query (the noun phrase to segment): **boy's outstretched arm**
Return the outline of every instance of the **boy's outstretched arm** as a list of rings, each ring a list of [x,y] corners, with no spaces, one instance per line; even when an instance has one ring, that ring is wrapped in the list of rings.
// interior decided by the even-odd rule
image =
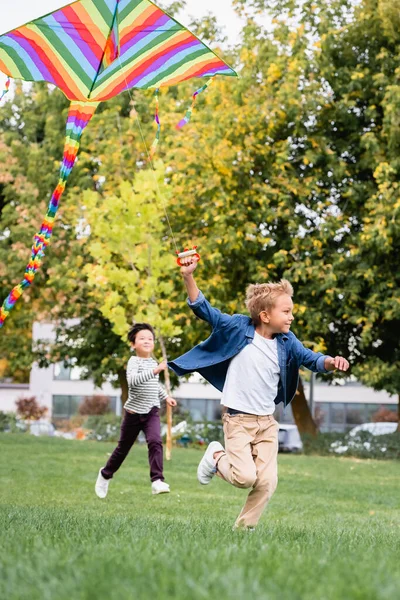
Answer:
[[[304,345],[296,338],[295,342],[298,354],[301,356],[300,364],[314,372],[326,372],[338,370],[343,371],[347,371],[349,367],[349,362],[344,358],[340,356],[333,357],[319,353],[316,353],[309,349],[304,347]]]

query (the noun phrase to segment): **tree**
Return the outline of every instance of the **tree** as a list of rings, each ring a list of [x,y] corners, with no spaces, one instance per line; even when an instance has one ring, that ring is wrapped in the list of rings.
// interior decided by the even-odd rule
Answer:
[[[399,45],[395,0],[365,0],[359,7],[346,0],[287,1],[237,0],[238,9],[264,11],[267,5],[274,22],[270,31],[263,30],[249,13],[241,44],[226,57],[242,67],[239,81],[217,79],[208,93],[201,94],[191,123],[177,133],[174,127],[188,104],[192,82],[161,93],[160,103],[163,131],[159,152],[164,162],[169,216],[178,248],[191,244],[199,244],[202,260],[198,283],[215,305],[228,312],[242,311],[247,283],[288,277],[295,285],[296,319],[293,330],[309,347],[329,353],[349,355],[355,373],[368,384],[398,391],[398,346],[396,335],[399,326],[398,275],[391,255],[398,255],[398,90],[396,74]],[[59,329],[72,342],[63,346],[63,357],[79,356],[89,373],[109,375],[123,369],[125,347],[109,318],[118,316],[118,308],[98,285],[94,296],[82,265],[98,261],[87,249],[93,239],[82,231],[83,217],[82,189],[96,190],[100,207],[103,200],[121,196],[120,182],[134,179],[138,171],[146,172],[147,156],[132,116],[140,114],[144,139],[152,139],[151,94],[133,92],[134,112],[129,97],[120,97],[102,106],[85,135],[75,180],[61,212],[60,259],[43,271],[49,277],[52,318],[78,317],[81,323],[71,330],[65,323]],[[170,271],[169,312],[183,333],[168,340],[170,355],[182,353],[205,336],[207,326],[191,318],[181,307],[183,295],[178,269]],[[166,221],[161,221],[160,237],[170,236]],[[50,149],[57,145],[44,137],[39,145]],[[34,114],[27,131],[36,131]],[[99,311],[99,298],[108,315]],[[101,331],[106,332],[106,343],[102,344]],[[29,160],[29,151],[18,160]],[[112,216],[116,225],[121,214]],[[57,102],[53,96],[45,102]]]
[[[88,192],[84,196],[87,222],[90,228],[88,248],[93,260],[85,268],[90,288],[104,317],[112,323],[114,333],[125,339],[129,329],[134,322],[148,321],[165,337],[173,337],[181,334],[181,329],[174,324],[174,307],[169,299],[173,288],[170,273],[176,267],[169,251],[169,244],[164,232],[163,213],[160,196],[161,188],[166,188],[163,182],[164,170],[161,164],[155,172],[143,171],[137,173],[134,183],[122,182],[113,194]],[[166,195],[163,189],[164,199]]]
[[[399,277],[393,259],[399,252],[398,126],[399,88],[397,84],[398,55],[400,38],[396,25],[399,19],[397,3],[391,0],[366,0],[357,4],[343,0],[320,2],[276,1],[272,4],[261,0],[246,3],[238,0],[237,5],[263,10],[268,8],[276,20],[274,35],[284,28],[305,43],[308,60],[299,83],[305,109],[302,120],[293,126],[290,135],[290,169],[294,178],[303,183],[305,193],[294,201],[294,210],[302,212],[305,217],[298,235],[291,235],[292,246],[282,258],[286,274],[296,285],[299,316],[297,320],[307,339],[317,339],[330,354],[342,353],[350,356],[354,373],[365,384],[399,394],[399,346],[397,336],[400,320],[398,295]],[[282,77],[283,82],[291,75],[286,71]]]
[[[159,164],[152,172],[142,171],[137,174],[133,185],[124,181],[113,194],[87,192],[84,196],[87,222],[90,228],[88,247],[94,264],[88,264],[85,269],[92,292],[104,317],[111,323],[115,333],[125,340],[129,328],[136,322],[149,322],[156,330],[164,360],[168,360],[165,340],[178,336],[182,329],[176,324],[177,310],[170,298],[173,288],[170,276],[174,263],[171,259],[164,231],[162,203],[166,202],[167,195],[165,190],[163,165]],[[167,458],[170,458],[172,411],[167,405],[168,434],[167,439]],[[165,372],[167,389],[170,394],[169,375]]]

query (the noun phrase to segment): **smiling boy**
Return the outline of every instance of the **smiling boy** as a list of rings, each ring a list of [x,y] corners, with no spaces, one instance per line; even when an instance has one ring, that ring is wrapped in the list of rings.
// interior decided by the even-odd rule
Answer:
[[[170,397],[159,383],[159,374],[167,368],[166,362],[157,363],[153,356],[153,352],[155,344],[155,332],[151,325],[144,323],[136,323],[128,333],[128,340],[135,355],[130,358],[127,368],[127,379],[129,392],[128,399],[124,405],[124,416],[121,426],[120,438],[117,446],[104,467],[100,469],[95,486],[95,492],[98,497],[103,499],[107,496],[109,483],[128,455],[140,432],[144,433],[148,447],[148,455],[152,494],[169,493],[170,489],[168,484],[164,481],[163,468],[163,452],[159,413],[161,400],[165,400],[170,406],[177,406],[174,398]]]
[[[204,485],[209,483],[215,474],[235,487],[251,489],[244,506],[235,523],[235,527],[254,529],[277,486],[278,424],[273,415],[277,404],[281,402],[287,407],[296,393],[300,367],[303,366],[315,372],[327,372],[337,369],[346,371],[350,364],[342,357],[332,358],[305,348],[290,330],[293,319],[293,289],[289,281],[250,285],[247,289],[246,305],[251,317],[238,314],[230,316],[212,307],[197,287],[193,275],[198,263],[192,256],[182,259],[181,271],[189,297],[188,303],[195,315],[212,325],[212,334],[208,339],[168,365],[179,375],[196,371],[223,393],[221,402],[226,408],[223,418],[225,448],[218,442],[211,442],[199,465],[197,473],[199,482]]]

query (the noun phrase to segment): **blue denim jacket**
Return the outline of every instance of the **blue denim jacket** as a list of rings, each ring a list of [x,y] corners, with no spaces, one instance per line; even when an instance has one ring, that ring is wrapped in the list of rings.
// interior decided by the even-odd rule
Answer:
[[[255,328],[250,317],[240,314],[228,315],[212,307],[201,291],[195,302],[188,301],[188,305],[199,318],[209,323],[212,327],[212,332],[209,338],[178,358],[167,364],[179,377],[196,371],[219,390],[223,390],[229,364],[232,358],[236,355],[248,344],[252,342],[255,332]],[[292,401],[297,389],[300,365],[316,372],[327,372],[324,366],[325,356],[305,348],[291,331],[287,334],[277,334],[278,357],[280,368],[280,379],[277,396],[275,400],[276,405],[283,401],[285,407]]]

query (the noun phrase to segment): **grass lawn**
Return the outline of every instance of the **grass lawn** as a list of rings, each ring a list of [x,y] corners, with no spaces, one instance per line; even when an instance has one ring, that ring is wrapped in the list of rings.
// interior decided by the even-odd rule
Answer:
[[[231,532],[232,525],[245,499],[246,491],[235,489],[217,478],[207,487],[198,486],[195,475],[201,453],[196,450],[175,449],[172,462],[166,464],[166,479],[171,485],[172,494],[153,497],[150,492],[146,447],[135,447],[110,486],[108,498],[99,501],[93,492],[98,468],[104,464],[114,444],[37,438],[26,435],[0,434],[0,599],[5,600],[107,600],[131,600],[175,598],[181,600],[269,599],[286,600],[393,600],[400,597],[400,464],[391,462],[279,455],[280,479],[277,490],[256,532]]]

